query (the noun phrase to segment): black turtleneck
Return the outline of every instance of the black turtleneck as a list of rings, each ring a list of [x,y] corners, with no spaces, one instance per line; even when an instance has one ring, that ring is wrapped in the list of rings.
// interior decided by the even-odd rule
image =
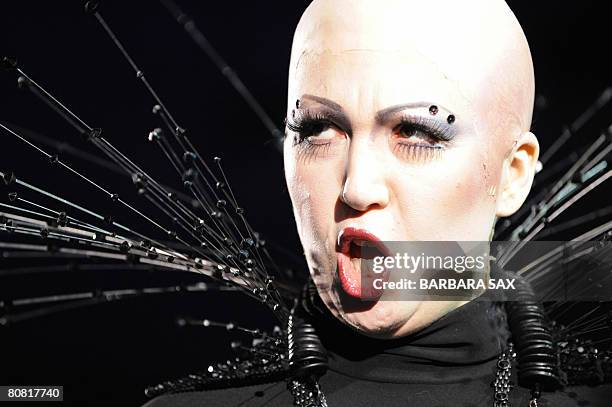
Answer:
[[[415,334],[395,340],[379,340],[366,337],[350,329],[332,317],[320,301],[304,301],[303,316],[312,322],[329,354],[329,370],[318,380],[330,407],[349,406],[406,406],[427,407],[458,406],[464,407],[493,406],[493,389],[491,385],[495,377],[498,357],[507,345],[509,334],[506,326],[504,309],[484,297],[459,307]],[[293,401],[284,381],[265,385],[163,396],[152,401],[147,407],[178,406],[292,406]],[[610,386],[603,386],[594,393],[580,388],[577,393],[570,389],[565,392],[544,393],[537,406],[557,407],[585,405],[592,406],[606,406],[605,400],[610,400]],[[513,407],[529,406],[530,392],[516,385],[510,392],[510,402]],[[516,365],[511,379],[516,383]]]
[[[498,357],[507,345],[509,335],[505,327],[504,319],[505,315],[495,303],[484,301],[473,301],[450,312],[429,326],[410,336],[392,340],[379,340],[366,337],[327,318],[315,324],[320,337],[329,354],[330,370],[358,379],[384,383],[423,384],[438,384],[459,383],[476,378],[484,377],[491,379],[491,363],[496,363]]]

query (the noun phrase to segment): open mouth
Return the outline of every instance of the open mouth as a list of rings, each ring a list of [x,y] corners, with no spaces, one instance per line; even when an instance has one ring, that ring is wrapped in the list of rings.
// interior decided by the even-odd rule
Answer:
[[[341,230],[338,236],[336,249],[337,253],[338,272],[342,288],[345,293],[354,298],[358,298],[364,300],[374,300],[379,298],[382,294],[384,290],[375,288],[375,280],[380,279],[384,281],[388,281],[388,272],[375,273],[367,266],[369,262],[363,260],[369,260],[380,256],[385,257],[389,255],[389,250],[385,245],[378,237],[364,229],[360,229],[348,227]]]

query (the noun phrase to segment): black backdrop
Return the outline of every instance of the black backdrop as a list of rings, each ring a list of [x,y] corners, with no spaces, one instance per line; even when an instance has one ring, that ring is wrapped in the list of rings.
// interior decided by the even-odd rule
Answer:
[[[0,328],[0,384],[64,384],[66,405],[138,405],[145,400],[142,389],[148,385],[206,367],[209,362],[231,356],[228,338],[236,337],[225,332],[192,328],[177,329],[173,319],[178,315],[233,320],[250,327],[274,324],[263,308],[233,293],[161,295],[59,313]],[[221,156],[233,189],[255,229],[263,233],[270,245],[284,248],[278,259],[303,276],[305,269],[282,173],[282,158],[264,127],[219,72],[157,1],[104,1],[100,10],[182,126],[189,130],[193,142],[205,157]],[[159,178],[172,184],[174,175],[154,147],[146,142],[147,132],[161,124],[151,114],[152,100],[92,17],[84,14],[81,0],[56,2],[31,1],[5,2],[0,7],[0,52],[17,57],[24,70],[51,91],[88,122],[103,129],[105,137]],[[534,128],[544,149],[610,84],[609,48],[610,36],[602,1],[558,2],[549,1],[525,2],[510,2],[524,27],[534,55],[538,94]],[[181,1],[179,5],[193,17],[202,31],[240,76],[280,128],[285,110],[288,61],[293,29],[308,1],[244,2]],[[95,153],[74,130],[31,95],[17,90],[15,76],[3,72],[0,76],[0,120],[36,131],[57,142],[67,142],[87,152]],[[96,192],[52,169],[37,155],[3,134],[0,138],[0,168],[13,170],[22,178],[49,187],[71,199],[111,211],[109,204],[99,201]],[[0,292],[12,297],[54,287],[58,290],[92,282],[111,287],[130,284],[119,274],[76,276],[73,271],[0,280]],[[112,185],[122,196],[134,197],[131,181],[63,152],[61,156],[107,187]],[[571,141],[568,149],[578,148],[605,126],[609,108]],[[158,276],[135,272],[130,281],[157,281]],[[20,265],[1,258],[6,270]]]

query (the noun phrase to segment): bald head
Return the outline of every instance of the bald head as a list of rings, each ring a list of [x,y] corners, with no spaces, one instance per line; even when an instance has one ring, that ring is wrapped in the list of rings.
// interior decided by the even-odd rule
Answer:
[[[347,69],[341,63],[351,58],[364,69],[362,79],[379,82],[383,79],[393,81],[397,79],[394,75],[419,75],[418,83],[425,81],[431,90],[431,96],[418,86],[413,89],[403,87],[404,97],[422,97],[428,100],[446,91],[451,106],[460,100],[470,106],[474,125],[478,131],[511,134],[529,130],[534,96],[534,76],[530,51],[521,27],[506,3],[501,0],[444,0],[433,2],[417,0],[314,0],[304,14],[295,32],[290,69],[289,104],[300,96],[297,84],[306,75],[312,75],[313,65],[339,62],[338,69]],[[381,58],[386,63],[403,65],[390,67],[379,66],[377,71],[366,65],[368,59]],[[385,92],[381,83],[373,83],[372,92]],[[335,86],[329,82],[319,84],[324,87]],[[361,99],[368,97],[361,88]]]
[[[368,230],[384,241],[487,241],[497,216],[506,216],[518,210],[529,191],[539,150],[537,140],[529,130],[534,96],[534,79],[530,52],[520,25],[503,0],[435,0],[315,0],[304,14],[295,33],[290,68],[287,119],[287,136],[284,146],[285,175],[310,273],[326,306],[338,318],[354,328],[376,336],[395,337],[412,333],[459,305],[461,301],[381,301],[364,304],[354,302],[355,298],[375,298],[380,292],[364,289],[359,255],[340,253],[337,243],[347,228]]]

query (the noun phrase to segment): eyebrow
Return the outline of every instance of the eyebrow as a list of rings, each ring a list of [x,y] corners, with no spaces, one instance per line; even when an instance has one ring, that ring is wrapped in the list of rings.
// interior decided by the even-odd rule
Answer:
[[[422,108],[428,108],[432,106],[435,106],[444,111],[449,112],[449,110],[440,105],[436,103],[430,102],[417,102],[401,104],[392,106],[384,109],[377,112],[375,118],[377,123],[384,123],[388,121],[391,116],[397,113],[407,109]]]
[[[435,106],[447,112],[451,112],[439,104],[433,102],[421,101],[419,102],[405,103],[392,106],[381,110],[376,113],[375,117],[376,123],[384,123],[389,120],[390,116],[407,109],[422,108],[428,108],[431,106]],[[302,99],[312,100],[329,108],[339,114],[345,117],[347,122],[350,122],[341,105],[331,100],[326,98],[308,94],[303,94]]]
[[[339,126],[345,131],[350,134],[352,133],[352,128],[351,123],[349,119],[341,105],[326,98],[308,94],[303,94],[301,99],[311,100],[320,104],[328,108],[330,110],[325,114],[328,116]]]
[[[344,112],[342,106],[337,103],[332,101],[332,100],[326,98],[308,94],[303,94],[302,99],[312,100],[320,104],[322,104],[333,110],[340,112]]]

